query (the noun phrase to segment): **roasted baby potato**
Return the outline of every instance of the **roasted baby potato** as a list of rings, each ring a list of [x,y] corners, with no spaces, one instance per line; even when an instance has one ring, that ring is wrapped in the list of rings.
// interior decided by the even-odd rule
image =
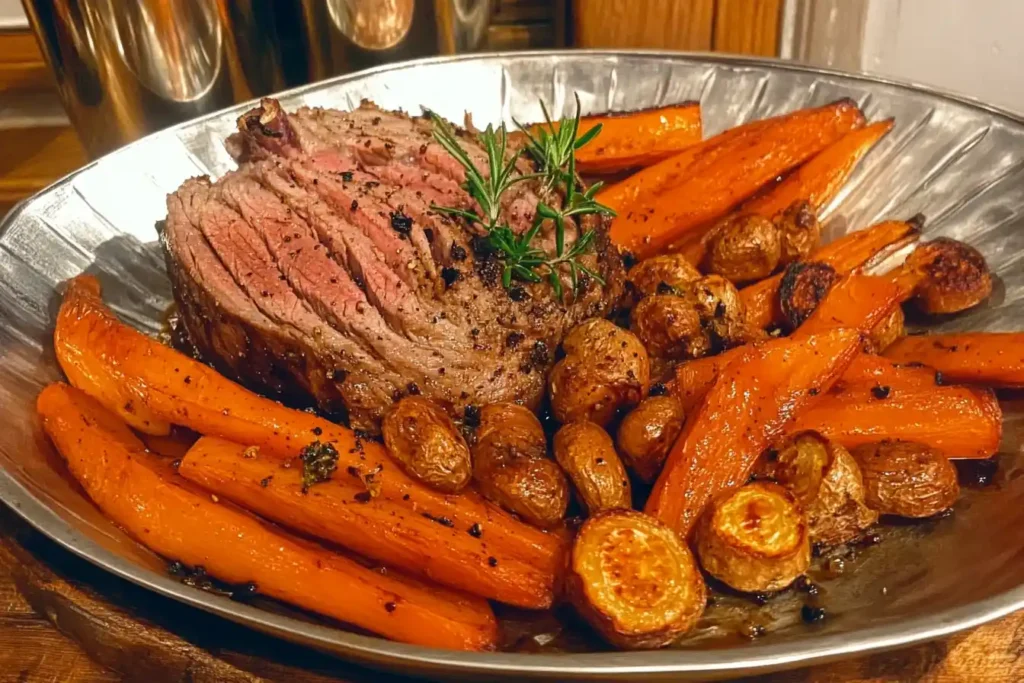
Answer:
[[[905,316],[901,306],[896,306],[891,314],[872,329],[866,340],[865,352],[879,354],[896,341],[905,335]]]
[[[773,218],[773,222],[779,232],[780,248],[781,253],[779,263],[784,266],[806,258],[819,244],[821,236],[821,226],[810,203],[804,200],[799,200],[791,205],[785,210]]]
[[[700,278],[701,274],[683,255],[672,253],[652,257],[642,261],[629,270],[628,278],[640,296],[649,296],[660,293],[666,290],[679,289],[687,284]]]
[[[736,590],[748,592],[776,591],[785,588],[808,569],[810,561],[810,545],[807,524],[796,498],[786,489],[771,482],[754,482],[741,487],[725,490],[711,500],[696,528],[696,549],[701,564],[708,573]]]
[[[762,279],[772,274],[779,264],[781,255],[780,232],[770,220],[759,215],[748,214],[728,218],[714,227],[709,235],[703,267],[706,272],[719,275],[737,284]]]
[[[853,449],[851,453],[860,467],[864,483],[866,505],[880,513],[912,518],[930,517],[953,506],[959,495],[959,486],[956,469],[944,455],[926,445],[903,441],[889,441],[873,444],[866,444]]]
[[[608,423],[619,409],[634,406],[646,395],[650,381],[650,365],[647,351],[637,336],[603,319],[594,318],[583,322],[572,330],[562,343],[566,356],[556,363],[549,378],[550,386],[549,396],[555,417],[563,423],[584,419],[603,425]]]
[[[949,238],[937,238],[916,248],[907,259],[905,267],[918,271],[923,277],[915,289],[915,301],[926,314],[946,314],[960,312],[981,303],[992,293],[992,280],[987,264],[980,252],[965,243]]]
[[[729,348],[748,342],[750,333],[746,315],[746,308],[735,286],[725,278],[717,275],[707,275],[687,285],[682,291],[682,297],[692,299],[703,324],[711,338],[713,349]]]
[[[419,396],[409,396],[399,401],[385,414],[382,425],[383,438],[389,453],[409,475],[438,490],[446,492],[457,492],[468,484],[472,474],[471,455],[465,440],[457,427],[444,409],[427,399]]]
[[[611,438],[603,428],[593,422],[578,421],[562,426],[554,437],[554,454],[558,463],[569,476],[586,511],[591,515],[604,510],[631,507],[631,488],[626,471],[615,449]]]
[[[682,406],[676,398],[667,396],[650,396],[644,400],[622,420],[617,435],[617,442],[619,450],[628,467],[643,481],[650,483],[656,479],[670,450],[683,428],[684,418]]]
[[[475,432],[472,448],[474,479],[481,494],[530,523],[542,527],[548,527],[563,519],[569,499],[568,483],[560,467],[547,456],[546,437],[541,424],[534,413],[525,407],[510,403],[485,405],[480,411],[479,424]]]
[[[777,450],[774,473],[777,482],[792,492],[804,510],[807,520],[811,542],[829,545],[837,545],[852,540],[878,520],[878,514],[865,505],[864,485],[858,465],[848,451],[840,445],[829,441],[815,432],[802,432],[788,438]]]
[[[653,357],[675,360],[699,358],[711,352],[711,340],[691,299],[671,294],[647,296],[632,309],[630,324],[631,328]]]
[[[836,271],[830,266],[824,263],[799,261],[789,265],[784,272],[779,288],[780,307],[787,330],[792,331],[799,327],[816,309],[838,279]]]
[[[706,586],[689,549],[673,530],[651,517],[633,510],[614,510],[600,513],[587,520],[578,532],[573,547],[566,582],[567,593],[580,614],[611,644],[621,649],[652,649],[666,646],[695,626],[704,610],[706,602]]]

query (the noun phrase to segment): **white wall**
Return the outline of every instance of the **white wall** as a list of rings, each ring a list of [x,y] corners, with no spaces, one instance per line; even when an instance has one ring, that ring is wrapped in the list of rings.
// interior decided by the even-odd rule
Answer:
[[[861,65],[863,70],[940,87],[962,93],[1024,113],[1024,0],[868,0]]]

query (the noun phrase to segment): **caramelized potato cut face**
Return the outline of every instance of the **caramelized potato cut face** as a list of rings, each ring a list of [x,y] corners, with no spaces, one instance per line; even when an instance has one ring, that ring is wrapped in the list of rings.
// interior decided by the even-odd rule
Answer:
[[[779,264],[781,256],[780,232],[771,221],[761,216],[748,214],[728,218],[714,227],[708,238],[706,255],[703,266],[707,272],[719,275],[737,284],[758,280],[771,275]]]
[[[461,433],[443,408],[422,397],[409,396],[396,403],[384,417],[382,427],[384,441],[389,453],[409,475],[440,491],[449,492],[459,491],[468,484],[472,473],[470,451]]]
[[[663,294],[645,297],[632,309],[630,327],[653,357],[675,360],[699,358],[708,354],[711,350],[711,341],[694,304],[691,299],[671,294]]]
[[[898,340],[906,335],[905,324],[905,315],[901,306],[896,306],[890,315],[872,329],[866,340],[865,352],[879,354]]]
[[[555,417],[563,423],[579,420],[589,420],[603,425],[608,423],[619,408],[636,405],[646,395],[650,381],[650,365],[647,351],[637,336],[603,319],[594,318],[583,322],[571,331],[562,344],[566,356],[555,365],[549,378],[549,396]]]
[[[478,488],[485,497],[519,516],[535,526],[548,527],[563,519],[569,498],[568,483],[560,467],[547,456],[546,438],[541,424],[533,412],[522,406],[509,403],[490,404],[481,409],[480,418],[472,448],[474,478]]]
[[[781,310],[786,328],[791,331],[799,327],[816,309],[839,278],[835,270],[827,264],[815,262],[796,262],[788,266],[782,277],[779,293]]]
[[[706,587],[690,551],[676,533],[653,518],[632,510],[614,510],[591,517],[580,529],[573,547],[567,582],[569,596],[579,612],[610,644],[623,649],[651,649],[666,646],[695,626],[705,607]]]
[[[904,267],[918,271],[922,278],[915,290],[916,301],[924,312],[930,314],[947,314],[963,311],[980,303],[992,293],[992,281],[988,266],[980,252],[965,243],[948,238],[937,238],[918,247],[908,258]]]
[[[708,573],[736,590],[747,592],[775,591],[783,589],[806,571],[810,561],[810,545],[806,521],[798,503],[791,493],[779,485],[766,482],[755,482],[741,487],[727,490],[713,498],[697,527],[696,546],[701,564]]]
[[[682,431],[684,420],[682,407],[677,399],[671,396],[651,396],[643,401],[623,419],[618,431],[617,440],[619,450],[630,469],[643,481],[650,483],[656,479],[661,470],[669,451]]]
[[[865,529],[877,521],[878,514],[866,506],[863,481],[858,466],[848,451],[840,445],[830,442],[816,432],[804,432],[788,438],[778,450],[774,471],[775,479],[794,494],[806,514],[811,542],[836,545],[853,540]]]
[[[819,245],[821,234],[821,226],[810,203],[803,200],[794,203],[784,211],[773,218],[773,222],[779,232],[780,246],[781,251],[780,264],[784,266],[805,258]]]
[[[626,471],[614,448],[611,438],[603,428],[593,422],[577,421],[563,426],[554,436],[554,451],[557,462],[569,476],[586,511],[591,515],[604,510],[631,507],[631,488]]]
[[[880,513],[912,518],[922,518],[932,516],[953,506],[959,495],[959,485],[955,467],[944,455],[926,445],[903,441],[892,441],[865,445],[853,449],[852,454],[861,468],[865,489],[865,499],[868,506]]]
[[[643,260],[632,268],[628,273],[628,279],[641,296],[649,296],[660,293],[666,288],[679,289],[701,277],[700,273],[683,255],[674,253],[656,256]]]

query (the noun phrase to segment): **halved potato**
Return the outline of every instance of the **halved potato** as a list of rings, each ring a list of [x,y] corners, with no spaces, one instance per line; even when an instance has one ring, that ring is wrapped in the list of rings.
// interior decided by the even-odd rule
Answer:
[[[741,487],[726,490],[714,497],[703,514],[696,530],[696,546],[701,565],[711,575],[736,590],[747,592],[781,591],[807,570],[810,562],[810,545],[807,524],[802,511],[793,494],[778,484],[767,482],[754,482]]]
[[[784,266],[805,258],[819,245],[821,234],[821,226],[810,203],[805,200],[798,200],[772,219],[780,234],[781,255],[780,264]]]
[[[674,396],[649,396],[624,418],[618,430],[617,439],[619,450],[628,467],[642,480],[651,483],[656,479],[661,470],[669,451],[682,430],[684,421],[684,414],[681,404]]]
[[[777,482],[791,491],[803,508],[807,519],[811,543],[837,545],[852,540],[878,520],[878,514],[866,506],[863,480],[857,463],[846,449],[815,432],[809,431],[790,436],[777,450],[774,473]]]
[[[865,488],[865,501],[868,506],[880,513],[912,518],[930,517],[952,507],[958,498],[960,489],[956,469],[944,455],[927,445],[904,441],[888,441],[879,443],[861,445],[850,452],[860,466]]]
[[[907,259],[904,267],[918,271],[922,278],[915,289],[915,300],[926,314],[946,314],[959,312],[979,304],[992,293],[992,281],[988,266],[983,257],[976,249],[960,241],[948,238],[938,238],[917,247]]]
[[[834,268],[825,263],[797,261],[789,265],[784,272],[779,288],[780,306],[787,329],[795,330],[813,313],[839,278]]]
[[[587,520],[578,533],[573,546],[566,584],[569,597],[581,615],[612,645],[625,649],[651,649],[665,646],[694,627],[703,612],[706,602],[706,586],[689,549],[673,530],[651,517],[633,510],[615,510],[601,513]]]

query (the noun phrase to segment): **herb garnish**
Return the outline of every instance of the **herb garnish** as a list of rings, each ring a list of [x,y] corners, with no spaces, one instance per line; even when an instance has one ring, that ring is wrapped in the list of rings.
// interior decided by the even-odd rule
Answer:
[[[304,447],[300,452],[299,457],[302,463],[302,490],[304,494],[314,485],[328,480],[337,468],[338,452],[331,443],[323,443],[317,440]]]
[[[513,279],[529,282],[540,282],[545,276],[560,299],[564,294],[559,272],[563,264],[568,268],[574,292],[578,291],[581,272],[604,285],[604,279],[578,261],[592,246],[595,235],[593,230],[583,231],[567,250],[565,243],[565,221],[571,217],[592,214],[615,216],[614,211],[593,199],[602,185],[597,183],[580,193],[575,164],[575,151],[595,138],[601,130],[600,123],[578,137],[581,104],[576,96],[576,116],[553,123],[545,106],[541,103],[546,125],[538,125],[536,135],[516,122],[528,139],[527,149],[537,162],[540,172],[531,174],[517,174],[514,169],[520,153],[507,156],[508,134],[503,122],[496,131],[490,124],[478,137],[487,154],[487,177],[478,169],[460,144],[451,126],[440,117],[428,111],[434,122],[434,137],[466,170],[466,180],[463,187],[477,203],[482,212],[432,205],[432,209],[463,218],[471,223],[478,223],[486,229],[488,241],[503,261],[502,284],[509,289]],[[516,183],[542,177],[545,191],[561,191],[566,199],[559,209],[541,200],[531,228],[519,236],[500,219],[502,195]],[[532,243],[547,218],[554,222],[556,247],[554,258]]]

